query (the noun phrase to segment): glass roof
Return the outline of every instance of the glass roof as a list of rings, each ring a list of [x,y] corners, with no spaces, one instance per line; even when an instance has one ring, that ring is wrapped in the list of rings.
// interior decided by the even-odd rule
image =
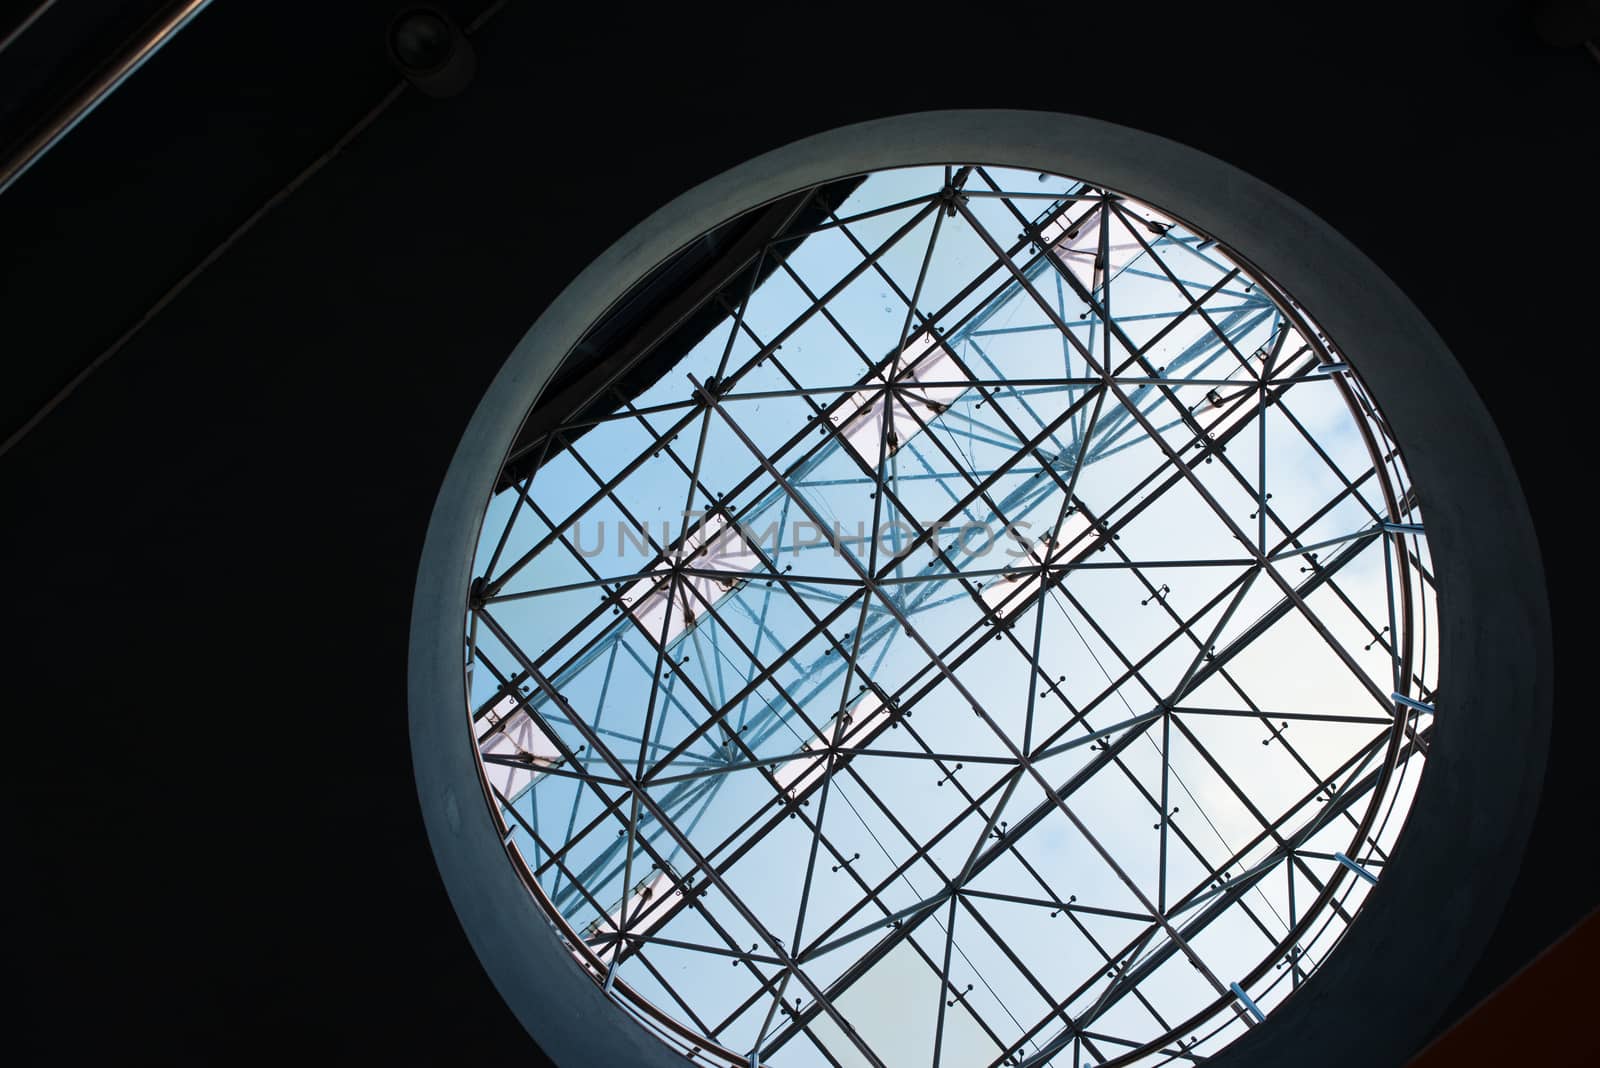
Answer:
[[[1428,750],[1437,666],[1432,565],[1402,460],[1348,358],[1291,299],[1213,240],[1147,204],[1070,177],[955,163],[871,173],[822,224],[768,242],[760,285],[715,293],[727,317],[641,393],[541,440],[537,470],[489,501],[466,619],[471,721],[510,857],[596,983],[695,1060],[741,1065],[1150,1064],[1204,1059],[1271,1013],[1325,960],[1387,861]]]

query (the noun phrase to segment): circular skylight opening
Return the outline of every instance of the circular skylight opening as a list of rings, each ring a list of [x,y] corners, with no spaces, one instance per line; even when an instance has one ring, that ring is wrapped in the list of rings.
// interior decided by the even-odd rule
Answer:
[[[467,709],[485,797],[510,864],[588,981],[685,1055],[708,1064],[1155,1064],[1206,1058],[1261,1023],[1316,973],[1385,872],[1430,745],[1439,658],[1433,570],[1422,515],[1395,437],[1362,380],[1362,355],[1227,244],[1157,205],[1085,177],[958,159],[855,173],[790,191],[684,245],[591,323],[528,413],[485,502],[463,621]]]

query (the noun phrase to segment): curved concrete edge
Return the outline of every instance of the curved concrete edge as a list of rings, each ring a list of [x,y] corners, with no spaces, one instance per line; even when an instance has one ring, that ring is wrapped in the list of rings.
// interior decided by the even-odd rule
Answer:
[[[977,110],[925,113],[848,126],[785,146],[705,182],[659,210],[583,271],[541,316],[516,348],[477,409],[446,475],[427,534],[413,609],[409,679],[413,757],[424,820],[451,900],[482,964],[528,1031],[559,1064],[679,1065],[684,1061],[602,996],[569,956],[506,859],[481,789],[465,713],[461,632],[473,551],[496,470],[528,408],[582,332],[670,253],[722,220],[799,188],[851,173],[911,164],[971,160],[1071,174],[1141,197],[1214,235],[1294,295],[1352,360],[1397,433],[1419,494],[1440,584],[1442,699],[1435,744],[1395,856],[1335,955],[1270,1019],[1213,1060],[1223,1066],[1398,1064],[1419,1047],[1481,951],[1505,906],[1537,804],[1548,742],[1552,686],[1550,622],[1536,538],[1514,470],[1482,401],[1431,326],[1377,267],[1320,219],[1265,184],[1192,148],[1097,120],[1048,113]]]

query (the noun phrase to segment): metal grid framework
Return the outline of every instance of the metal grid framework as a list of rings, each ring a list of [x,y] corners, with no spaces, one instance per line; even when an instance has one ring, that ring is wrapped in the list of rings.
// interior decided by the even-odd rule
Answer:
[[[642,394],[537,440],[533,469],[490,501],[465,620],[471,722],[510,859],[595,982],[692,1059],[729,1064],[1147,1064],[1203,1060],[1270,1013],[1327,957],[1388,860],[1429,746],[1437,661],[1428,547],[1398,450],[1345,354],[1280,290],[1211,237],[1133,198],[1068,177],[958,163],[873,173],[821,224],[773,239],[751,256],[777,265],[757,287],[714,293],[727,318]]]

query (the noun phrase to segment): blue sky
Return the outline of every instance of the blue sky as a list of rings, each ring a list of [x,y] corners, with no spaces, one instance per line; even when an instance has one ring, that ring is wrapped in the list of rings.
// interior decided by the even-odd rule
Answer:
[[[756,479],[724,501],[756,529],[779,523],[779,564],[806,578],[804,607],[821,616],[853,592],[854,567],[826,544],[795,547],[794,526],[811,515],[844,528],[932,518],[1017,451],[1017,433],[1033,435],[1088,393],[1090,370],[1031,296],[1016,287],[996,301],[988,284],[938,321],[947,326],[977,306],[986,312],[949,342],[960,363],[981,380],[1041,381],[984,395],[969,388],[920,428],[896,417],[905,442],[885,468],[906,515],[882,501],[848,450],[809,430],[810,407],[798,397],[748,397],[791,387],[772,359],[748,370],[711,418],[689,410],[694,380],[742,366],[857,262],[862,254],[838,227],[809,236],[777,271],[751,297],[740,333],[725,323],[635,401],[650,426],[623,411],[544,464],[528,495],[555,525],[601,551],[583,558],[557,540],[513,575],[492,615],[552,675],[563,697],[631,768],[650,717],[649,767],[746,685],[758,661],[793,652],[774,682],[756,688],[726,719],[758,758],[792,754],[839,710],[877,707],[840,668],[862,617],[853,603],[823,635],[804,640],[811,619],[750,556],[751,579],[679,632],[664,654],[681,663],[649,700],[659,652],[624,610],[578,625],[604,595],[594,587],[542,594],[552,587],[635,575],[654,566],[654,553],[618,536],[642,523],[659,545],[678,541],[683,510],[708,504],[668,456],[650,458],[607,499],[579,508],[681,416],[693,415],[671,447],[713,493]],[[725,881],[770,931],[789,941],[805,894],[802,946],[835,923],[848,932],[878,919],[852,874],[877,887],[888,909],[908,908],[939,889],[980,841],[992,802],[895,878],[896,865],[961,809],[960,789],[977,794],[1009,774],[1007,738],[1080,738],[1143,712],[1186,675],[1200,651],[1185,637],[1116,688],[1123,653],[1137,660],[1175,629],[1164,608],[1188,617],[1248,570],[1233,534],[1202,500],[1200,487],[1252,534],[1263,472],[1272,510],[1306,545],[1367,529],[1383,505],[1372,478],[1333,507],[1323,507],[1373,465],[1339,384],[1333,378],[1296,384],[1262,421],[1255,412],[1225,453],[1244,484],[1217,461],[1163,492],[1121,531],[1117,546],[1135,561],[1219,563],[1141,568],[1164,604],[1126,567],[1078,568],[1013,630],[1024,649],[1039,635],[1038,672],[1010,641],[987,642],[916,704],[911,724],[934,751],[977,757],[958,770],[911,757],[858,755],[809,805],[839,857],[823,852],[806,890],[813,834],[800,819],[785,819],[727,870]],[[928,1063],[939,1006],[944,1003],[943,1063],[988,1063],[1000,1054],[978,1018],[1008,1043],[1049,1014],[1049,1004],[1008,959],[1010,949],[1054,996],[1064,995],[1105,965],[1092,940],[1119,947],[1143,929],[1139,921],[1094,912],[1052,917],[1048,908],[982,897],[980,911],[992,934],[964,907],[956,911],[948,989],[937,979],[948,941],[945,906],[836,1003],[887,1064]],[[1181,731],[1166,731],[1170,824],[1192,840],[1198,857],[1162,829],[1140,786],[1160,790],[1163,732],[1153,730],[1071,797],[1069,807],[1116,867],[1058,810],[968,884],[973,893],[1042,897],[1032,866],[1056,894],[1102,910],[1144,914],[1157,893],[1161,838],[1167,837],[1167,893],[1179,897],[1262,827]],[[892,284],[870,271],[826,303],[836,325],[820,314],[792,333],[774,355],[822,403],[857,392],[868,365],[898,348],[934,223],[932,214],[881,259]],[[1228,663],[1237,687],[1215,675],[1179,702],[1196,708],[1259,709],[1296,714],[1382,716],[1384,710],[1311,625],[1293,611]],[[1293,754],[1255,717],[1193,714],[1181,721],[1270,818],[1285,811],[1383,727],[1296,719],[1285,732]],[[604,813],[592,788],[568,777],[544,775],[516,803],[546,844],[573,843],[565,860],[586,891],[552,867],[539,881],[575,929],[609,912],[624,895],[622,825]],[[1075,478],[1075,499],[1113,520],[1145,502],[1123,497],[1165,459],[1122,402],[1109,396],[1091,432],[1086,408],[1038,446]],[[1156,248],[1188,296],[1144,253],[1110,281],[1112,317],[1126,339],[1142,346],[1233,266],[1222,253],[1175,229]],[[724,956],[657,944],[618,967],[618,978],[682,1018],[663,976],[703,1021],[721,1021],[757,988],[752,970]],[[1305,603],[1383,693],[1392,686],[1392,659],[1357,614],[1387,624],[1390,585],[1379,539]],[[749,768],[650,789],[700,849],[712,849],[776,794],[763,772]],[[1254,968],[1288,926],[1290,879],[1281,866],[1245,898],[1266,932],[1236,907],[1211,924],[1191,945],[1224,985]],[[1193,314],[1147,352],[1182,406],[1199,406],[1223,378],[1244,385],[1248,373]],[[964,216],[943,216],[917,307],[940,308],[994,257]],[[935,677],[926,651],[875,603],[858,663],[885,692]],[[975,598],[954,579],[895,587],[896,606],[938,650],[978,617]],[[1241,274],[1202,304],[1245,358],[1286,330],[1279,310]],[[996,482],[990,497],[1036,536],[1053,528],[1064,496],[1032,457]],[[706,895],[707,917],[682,908],[651,934],[713,947],[762,942],[718,891]],[[1180,1020],[1216,996],[1212,984],[1179,953],[1138,987],[1165,1019]],[[1036,287],[1094,356],[1123,364],[1130,353],[1049,269],[1038,269]],[[875,173],[838,212],[843,217],[938,190],[942,168]],[[826,1063],[814,1042],[847,1065],[861,1058],[831,1019],[774,1053],[777,1064]],[[1177,407],[1152,387],[1127,386],[1128,399],[1174,449],[1193,439]],[[1137,998],[1123,997],[1091,1029],[1138,1043],[1164,1031]],[[684,749],[660,775],[702,772],[741,758],[718,728]],[[1259,575],[1215,641],[1223,649],[1284,595],[1268,574]],[[552,532],[526,505],[517,508],[498,566],[518,559]],[[1001,199],[973,196],[966,206],[1001,244],[1022,230]],[[813,960],[806,973],[824,987],[880,936],[872,934]],[[849,225],[860,245],[874,249],[921,208],[918,204]],[[990,169],[1001,189],[1063,195],[1077,186],[1069,179]],[[515,493],[491,501],[478,556],[481,574],[514,511]],[[759,999],[720,1038],[742,1051],[761,1033],[771,1000]],[[1016,819],[1047,799],[1037,780],[1023,774],[998,819]],[[1038,762],[1046,781],[1062,782],[1094,755],[1085,744]],[[1326,855],[1350,848],[1351,826],[1335,820],[1304,847]],[[801,442],[774,459],[809,510],[764,472],[750,445],[771,456],[796,435]],[[951,554],[963,573],[1009,565],[1003,543],[987,554]],[[551,700],[533,700],[570,749],[586,743]],[[657,823],[640,828],[681,873],[692,865]],[[897,575],[949,571],[926,547],[908,555]],[[1266,1011],[1289,991],[1281,970],[1251,990]],[[479,650],[503,672],[516,658],[479,627]],[[494,697],[494,673],[476,665],[471,676],[474,707]],[[900,729],[884,731],[873,748],[908,755],[918,747]],[[1416,759],[1394,791],[1402,815],[1421,763]],[[1305,947],[1314,962],[1343,926],[1337,920]],[[520,828],[512,841],[532,866],[546,856]],[[1295,555],[1269,565],[1292,584],[1306,577]],[[1092,1006],[1110,979],[1103,974],[1068,1010]],[[1338,862],[1305,857],[1310,873],[1326,881]],[[1358,905],[1367,883],[1345,879],[1346,910]],[[1207,635],[1221,622],[1226,601],[1192,627]],[[1099,1063],[1070,1046],[1053,1063]],[[1070,728],[1071,710],[1099,697],[1095,711]],[[1396,814],[1378,837],[1387,850],[1403,820]],[[1237,1020],[1201,1048],[1214,1049],[1244,1026]],[[1432,633],[1414,642],[1435,671]],[[1016,205],[1032,216],[1052,202],[1026,198]],[[652,873],[643,859],[629,870],[632,885]],[[1271,854],[1270,840],[1245,857],[1246,866]],[[1311,801],[1286,826],[1318,818]],[[980,502],[963,519],[994,522]],[[1320,457],[1289,419],[1293,416],[1326,454]],[[1297,873],[1298,904],[1315,892]],[[584,766],[608,775],[591,751]],[[889,804],[883,812],[856,778]],[[1107,1058],[1127,1047],[1098,1042]],[[605,788],[627,810],[626,790]]]

